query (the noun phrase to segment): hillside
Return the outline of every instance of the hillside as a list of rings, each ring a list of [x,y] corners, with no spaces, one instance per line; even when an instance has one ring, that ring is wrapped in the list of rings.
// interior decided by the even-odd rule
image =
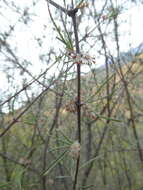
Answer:
[[[106,70],[104,67],[96,69],[82,77],[81,84],[81,97],[82,105],[81,120],[82,131],[81,156],[79,184],[80,189],[89,189],[105,190],[117,189],[122,190],[141,190],[143,186],[142,178],[143,172],[142,168],[143,160],[142,154],[143,140],[143,87],[143,54],[141,53],[135,56],[133,60],[127,63],[122,64],[121,68],[117,65],[111,64],[109,70],[109,76],[107,80],[106,75]],[[71,145],[75,140],[77,135],[76,107],[75,103],[76,99],[76,79],[68,81],[59,81],[55,86],[53,91],[47,91],[35,102],[31,106],[25,114],[23,114],[5,135],[1,138],[0,153],[0,187],[4,190],[14,190],[18,189],[33,190],[42,190],[43,179],[47,181],[47,186],[49,190],[63,190],[71,186],[73,178],[75,166],[75,161],[69,153]],[[1,125],[0,132],[3,132],[7,125],[17,117],[29,104],[14,112],[3,116],[1,120]],[[43,175],[46,171],[46,177]]]

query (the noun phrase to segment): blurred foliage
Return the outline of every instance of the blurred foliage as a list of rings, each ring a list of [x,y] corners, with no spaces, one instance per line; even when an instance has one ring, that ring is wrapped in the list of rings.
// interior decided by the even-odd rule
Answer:
[[[60,97],[51,92],[46,94],[35,104],[30,109],[1,140],[0,152],[6,155],[8,159],[1,155],[0,162],[0,167],[1,171],[0,176],[1,181],[0,188],[5,189],[17,189],[36,190],[41,189],[42,162],[46,136],[49,136],[50,140],[47,151],[48,151],[48,157],[47,168],[44,173],[47,177],[47,187],[51,189],[57,189],[60,185],[60,189],[65,189],[63,185],[63,181],[66,181],[66,183],[71,184],[75,165],[74,161],[66,151],[70,151],[70,146],[73,141],[75,135],[76,121],[76,109],[72,112],[68,111],[66,105],[70,102],[75,100],[75,96],[70,97],[66,94],[63,98],[62,107],[60,108],[58,120],[55,129],[50,133],[54,115],[57,109],[54,98],[57,102]],[[123,89],[122,82],[117,73],[114,73],[117,76],[115,81],[116,85],[116,90],[113,92],[111,105],[114,105],[112,116],[115,120],[111,120],[99,154],[94,158],[94,150],[96,150],[102,134],[107,118],[105,112],[100,118],[100,112],[106,103],[106,98],[105,94],[106,88],[104,76],[101,81],[100,77],[104,71],[100,72],[100,68],[94,71],[95,73],[90,72],[84,76],[82,76],[82,100],[83,104],[82,111],[82,133],[81,156],[81,164],[80,175],[78,180],[82,182],[82,176],[85,169],[87,167],[93,162],[94,163],[92,171],[88,179],[88,185],[81,187],[81,189],[131,189],[138,190],[142,188],[142,164],[139,158],[135,139],[130,124],[130,111],[128,108],[127,101]],[[138,62],[139,57],[142,60],[141,55],[136,57],[133,62],[123,65],[122,68],[126,77],[129,82],[130,93],[134,103],[132,104],[134,108],[136,125],[139,133],[139,137],[142,147],[143,131],[142,126],[143,122],[142,117],[142,81],[142,73],[143,71],[142,64]],[[66,81],[66,83],[64,88],[65,94],[72,93],[74,94],[74,88],[76,79]],[[12,118],[11,114],[6,114],[4,117],[3,127]],[[55,88],[55,90],[59,89],[64,85],[61,80]],[[61,174],[60,166],[63,168],[63,177]],[[110,78],[110,85],[113,81],[113,77]],[[93,121],[99,116],[98,122]],[[37,171],[37,173],[32,170],[33,167]],[[21,109],[14,111],[17,112],[21,111]],[[130,72],[127,71],[131,66]],[[111,76],[114,75],[111,71]]]

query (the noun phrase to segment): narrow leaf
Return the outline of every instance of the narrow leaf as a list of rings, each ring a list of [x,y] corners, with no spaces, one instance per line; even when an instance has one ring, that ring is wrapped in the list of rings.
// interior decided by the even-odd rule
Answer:
[[[81,165],[79,169],[81,169],[93,162],[99,159],[101,159],[99,158],[103,156],[104,155],[99,155],[101,156],[98,156],[89,160],[85,163]]]
[[[6,183],[4,184],[0,184],[0,188],[6,187],[6,186],[10,185],[10,183]]]
[[[58,176],[54,178],[56,179],[60,179],[67,178],[71,178],[71,176]]]
[[[52,149],[51,148],[48,152],[54,151],[62,149],[69,148],[71,146],[69,145],[65,146],[62,146],[56,147]]]
[[[73,142],[74,141],[70,140],[70,138],[64,134],[61,130],[58,130],[58,131],[65,139],[65,141],[66,139],[68,143],[72,144]]]
[[[99,116],[96,112],[95,115],[102,119],[110,120],[113,121],[117,122],[121,122],[121,120],[116,119],[104,116],[100,115]]]
[[[94,185],[89,185],[85,186],[82,186],[81,189],[82,190],[88,189],[92,187],[94,187]]]
[[[94,96],[98,94],[107,83],[112,79],[115,74],[115,73],[109,77],[107,81],[106,79],[97,90],[95,94],[94,95]]]
[[[44,176],[48,175],[51,171],[58,163],[62,161],[68,151],[67,150],[61,154],[56,160],[54,160],[48,168],[47,171],[43,174]]]

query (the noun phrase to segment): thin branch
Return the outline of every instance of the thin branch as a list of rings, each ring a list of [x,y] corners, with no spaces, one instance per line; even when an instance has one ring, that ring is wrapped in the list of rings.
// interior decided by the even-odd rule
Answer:
[[[49,3],[59,10],[65,13],[67,13],[67,9],[64,8],[58,4],[51,0],[46,0],[47,3]]]
[[[21,165],[21,166],[26,168],[34,173],[37,173],[35,174],[40,175],[40,172],[37,170],[33,168],[28,165],[28,166],[23,163],[22,163],[18,161],[13,158],[12,158],[7,155],[0,152],[0,157],[3,157],[1,158],[6,159],[15,164],[20,165]]]
[[[135,122],[133,109],[131,101],[131,96],[129,91],[128,84],[124,76],[124,75],[121,64],[120,53],[119,41],[118,32],[118,24],[117,17],[115,16],[113,17],[114,25],[114,31],[116,43],[117,53],[117,62],[119,66],[120,76],[121,74],[121,79],[123,83],[125,90],[126,95],[129,108],[130,114],[130,118],[132,126],[134,136],[137,144],[139,156],[140,159],[143,163],[143,154],[141,148],[140,141],[138,136],[138,132],[137,131]]]
[[[4,136],[11,128],[16,122],[17,124],[17,122],[29,109],[44,93],[52,86],[50,85],[54,85],[52,84],[56,81],[52,81],[54,82],[52,83],[43,91],[27,106],[16,118],[14,118],[12,122],[5,128],[3,132],[1,132],[0,137]]]

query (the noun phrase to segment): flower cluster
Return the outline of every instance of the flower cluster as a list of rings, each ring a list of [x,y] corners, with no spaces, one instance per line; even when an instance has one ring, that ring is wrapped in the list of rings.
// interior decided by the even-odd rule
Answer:
[[[73,101],[71,101],[67,103],[64,108],[65,110],[72,113],[76,113],[77,109],[76,103]]]
[[[95,61],[95,58],[90,56],[87,54],[82,53],[78,54],[73,50],[69,49],[67,49],[67,55],[71,58],[74,63],[79,64],[85,64],[89,65],[93,63],[93,64],[97,63]]]
[[[70,156],[74,159],[78,159],[80,155],[80,145],[78,141],[76,141],[71,145],[70,150]]]
[[[86,7],[88,7],[88,2],[81,1],[76,7],[77,8],[82,9]]]

